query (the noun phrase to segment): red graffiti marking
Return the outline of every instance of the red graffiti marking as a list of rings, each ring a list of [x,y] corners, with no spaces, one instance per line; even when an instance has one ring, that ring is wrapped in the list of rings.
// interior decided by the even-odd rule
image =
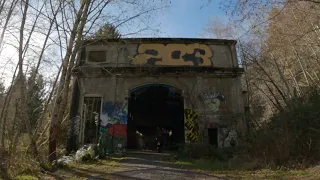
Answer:
[[[226,113],[228,112],[228,109],[227,104],[221,104],[220,107],[219,107],[221,112]]]
[[[127,125],[125,124],[120,124],[116,123],[118,124],[113,124],[112,127],[109,128],[108,134],[112,136],[121,135],[125,137],[127,137]]]
[[[207,124],[207,128],[217,128],[218,127],[217,123],[213,122],[208,122]]]

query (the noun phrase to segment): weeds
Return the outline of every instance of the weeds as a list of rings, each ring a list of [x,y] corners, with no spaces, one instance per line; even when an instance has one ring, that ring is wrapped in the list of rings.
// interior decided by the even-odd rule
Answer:
[[[257,159],[262,163],[269,164],[273,164],[277,166],[283,166],[291,168],[303,168],[319,162],[320,152],[320,132],[320,90],[316,89],[310,89],[307,93],[300,97],[296,97],[290,100],[288,107],[283,111],[276,114],[271,118],[269,123],[262,128],[254,132],[247,137],[246,144],[246,148],[250,156]]]
[[[232,147],[222,148],[216,148],[210,145],[206,144],[200,144],[193,143],[189,144],[181,145],[176,155],[178,159],[179,158],[186,158],[186,157],[194,159],[208,159],[213,160],[226,161],[231,158],[236,154],[237,150],[237,149]]]

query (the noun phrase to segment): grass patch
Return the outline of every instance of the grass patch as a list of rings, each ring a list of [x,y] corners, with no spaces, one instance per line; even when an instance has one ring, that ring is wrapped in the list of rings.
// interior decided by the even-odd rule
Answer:
[[[67,166],[63,168],[58,169],[58,170],[55,174],[62,177],[63,179],[67,179],[71,180],[75,179],[79,180],[86,179],[89,177],[105,175],[109,173],[115,172],[121,168],[119,162],[114,160],[109,159],[105,160],[97,160],[92,162],[88,162],[76,163],[78,162],[71,163]]]
[[[109,159],[116,161],[121,161],[127,159],[127,157],[112,157]]]
[[[119,162],[115,161],[107,161],[103,163],[105,164],[105,165],[113,167],[119,167]]]
[[[29,175],[20,175],[15,178],[18,180],[38,180],[38,177]]]
[[[320,179],[320,174],[317,175],[308,170],[274,170],[265,168],[257,169],[256,163],[239,163],[237,164],[229,162],[218,161],[214,161],[202,159],[191,159],[185,158],[187,159],[181,159],[176,161],[175,164],[179,164],[186,168],[198,171],[201,171],[212,174],[227,178],[256,179],[307,179],[305,178],[314,179]]]
[[[103,167],[107,166],[112,167],[118,167],[119,165],[119,164],[118,160],[96,160],[98,161],[89,162],[75,163],[77,162],[71,163],[69,164],[67,168],[76,168],[89,169],[94,168],[92,169],[97,169],[97,167]]]
[[[174,163],[182,165],[187,168],[198,170],[214,171],[219,170],[236,170],[240,171],[247,170],[251,170],[254,168],[254,164],[245,163],[241,165],[235,164],[228,162],[218,161],[214,161],[202,159],[182,159],[184,160],[179,160]]]
[[[65,178],[65,180],[79,180],[79,177],[72,177],[70,178]]]

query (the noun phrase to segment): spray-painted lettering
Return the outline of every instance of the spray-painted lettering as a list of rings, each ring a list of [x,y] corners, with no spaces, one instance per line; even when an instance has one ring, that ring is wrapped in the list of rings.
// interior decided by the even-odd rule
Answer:
[[[121,136],[127,137],[127,125],[125,124],[115,124],[110,128],[109,129],[108,134],[112,136],[120,135]]]
[[[219,146],[221,147],[225,147],[236,146],[237,144],[238,135],[236,130],[232,129],[232,130],[225,128],[221,128],[219,131]]]
[[[226,106],[225,107],[226,101],[225,96],[219,93],[205,93],[201,95],[199,95],[199,98],[202,103],[204,108],[210,110],[214,112],[218,112],[220,109],[221,108],[225,108],[222,110],[225,110]],[[222,105],[224,106],[221,106]]]
[[[220,122],[221,117],[221,113],[223,113],[227,112],[227,109],[225,96],[219,93],[215,92],[211,92],[209,93],[205,93],[198,96],[200,101],[201,102],[204,109],[204,110],[208,110],[211,114],[211,117],[206,119],[206,124],[207,128],[214,128],[218,125],[216,123]]]
[[[160,44],[140,44],[138,48],[138,54],[133,58],[132,64],[142,65],[143,64],[157,65],[182,66],[211,66],[211,62],[212,52],[208,45],[195,43],[193,44],[166,44],[168,45]]]
[[[100,154],[110,153],[115,151],[119,152],[120,151],[121,152],[125,150],[127,135],[127,126],[128,114],[127,103],[115,102],[117,103],[108,102],[104,102],[102,108],[102,112],[100,116],[101,120],[100,119],[100,123],[99,148]]]
[[[185,123],[184,123],[186,135],[186,140],[189,142],[197,142],[199,138],[200,134],[199,123],[198,121],[199,115],[196,111],[189,109],[185,109]]]

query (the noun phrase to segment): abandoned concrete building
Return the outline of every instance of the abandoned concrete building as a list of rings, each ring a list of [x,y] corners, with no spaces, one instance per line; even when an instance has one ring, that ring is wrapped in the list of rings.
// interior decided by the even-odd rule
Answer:
[[[188,143],[203,143],[210,144],[219,148],[238,145],[238,137],[244,136],[246,129],[246,104],[245,91],[242,90],[241,77],[244,71],[239,65],[236,53],[236,41],[232,40],[204,39],[166,38],[126,38],[111,40],[86,40],[79,60],[73,71],[75,84],[73,92],[71,105],[67,148],[69,152],[76,149],[82,144],[96,143],[103,144],[108,152],[115,152],[127,149],[138,149],[150,147],[155,141],[157,126],[171,131],[171,140],[173,144]]]

